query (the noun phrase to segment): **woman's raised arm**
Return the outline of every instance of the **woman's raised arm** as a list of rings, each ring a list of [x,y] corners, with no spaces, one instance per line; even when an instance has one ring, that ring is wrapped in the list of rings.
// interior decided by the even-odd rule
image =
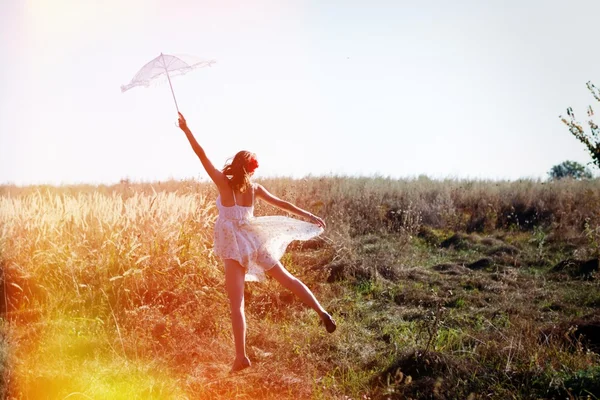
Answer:
[[[208,174],[215,184],[219,187],[227,182],[227,178],[225,176],[222,172],[215,168],[211,161],[207,157],[203,148],[199,145],[188,126],[186,121],[183,115],[179,112],[179,126],[185,134],[192,148],[200,160],[204,168]]]

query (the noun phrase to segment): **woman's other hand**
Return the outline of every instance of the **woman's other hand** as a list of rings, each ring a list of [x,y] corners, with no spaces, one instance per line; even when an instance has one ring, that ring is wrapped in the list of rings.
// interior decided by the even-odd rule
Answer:
[[[184,130],[188,129],[186,120],[185,119],[183,115],[179,112],[179,117],[178,121],[179,127],[183,130]]]
[[[317,216],[311,214],[310,219],[312,220],[311,222],[323,228],[324,229],[326,228],[326,224],[325,224],[324,220]]]

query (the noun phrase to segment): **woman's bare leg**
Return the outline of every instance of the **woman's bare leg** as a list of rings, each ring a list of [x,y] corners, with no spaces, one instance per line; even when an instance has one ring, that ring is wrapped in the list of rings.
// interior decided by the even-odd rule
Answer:
[[[287,289],[291,291],[297,296],[308,306],[317,312],[326,325],[328,331],[333,332],[335,329],[335,323],[318,301],[310,289],[301,281],[295,277],[288,271],[283,266],[279,261],[274,267],[267,271],[268,274],[275,279]]]
[[[225,268],[225,286],[229,298],[232,324],[236,353],[236,357],[233,366],[232,371],[240,370],[251,365],[246,355],[246,323],[244,309],[244,298],[245,270],[237,261],[228,259],[224,260]]]

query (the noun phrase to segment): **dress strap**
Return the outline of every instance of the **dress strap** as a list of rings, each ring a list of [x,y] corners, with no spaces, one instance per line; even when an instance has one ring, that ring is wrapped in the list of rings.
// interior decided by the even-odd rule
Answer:
[[[234,205],[238,206],[237,205],[237,204],[235,196],[235,192],[232,187],[232,192],[234,201]]]
[[[252,191],[252,205],[251,203],[252,207],[254,204],[255,188],[255,186],[253,185],[251,185]]]

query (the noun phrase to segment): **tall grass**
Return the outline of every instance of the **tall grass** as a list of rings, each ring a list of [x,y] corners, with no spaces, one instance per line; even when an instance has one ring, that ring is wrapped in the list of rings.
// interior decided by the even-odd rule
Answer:
[[[131,384],[143,394],[147,385],[154,387],[153,381],[133,377],[153,366],[147,363],[154,358],[144,347],[137,346],[131,333],[145,317],[143,309],[172,309],[175,302],[197,303],[200,288],[214,285],[220,278],[214,258],[207,249],[211,246],[210,226],[215,217],[205,196],[193,194],[183,195],[162,192],[151,195],[134,194],[126,199],[117,194],[105,195],[95,192],[61,195],[46,191],[38,191],[30,195],[0,198],[0,218],[2,222],[2,263],[7,285],[8,319],[29,327],[24,347],[16,346],[22,352],[15,354],[14,386],[25,397],[36,398],[33,393],[52,393],[65,396],[69,393],[70,385],[77,386],[85,359],[82,354],[93,357],[98,364],[106,363],[106,373],[113,369],[114,359],[133,360],[133,369],[124,373],[132,376]],[[31,378],[32,365],[44,366],[52,377],[48,382],[36,375]],[[151,324],[165,323],[161,314]],[[94,369],[86,363],[84,372],[91,373]],[[67,381],[56,386],[54,378]],[[15,340],[19,343],[23,339],[17,336]],[[24,349],[33,344],[35,349]],[[93,384],[87,381],[85,387]]]
[[[418,213],[425,225],[442,229],[485,232],[503,228],[531,229],[536,226],[582,230],[587,221],[596,227],[600,218],[595,210],[600,209],[600,179],[579,181],[568,179],[547,182],[533,180],[499,181],[434,180],[424,177],[406,180],[400,180],[381,177],[359,178],[340,176],[325,177],[310,177],[303,179],[275,178],[259,180],[263,185],[274,194],[319,213],[335,222],[347,222],[351,224],[353,234],[385,228],[389,222],[389,212],[400,209]],[[192,181],[168,181],[149,184],[145,183],[125,183],[109,186],[24,187],[6,186],[0,187],[0,195],[13,198],[49,191],[60,196],[93,193],[109,196],[118,195],[122,200],[141,195],[153,196],[156,192],[184,194],[202,194],[211,198],[216,197],[216,191],[211,183]],[[268,211],[273,212],[268,206],[258,206],[258,212]]]

